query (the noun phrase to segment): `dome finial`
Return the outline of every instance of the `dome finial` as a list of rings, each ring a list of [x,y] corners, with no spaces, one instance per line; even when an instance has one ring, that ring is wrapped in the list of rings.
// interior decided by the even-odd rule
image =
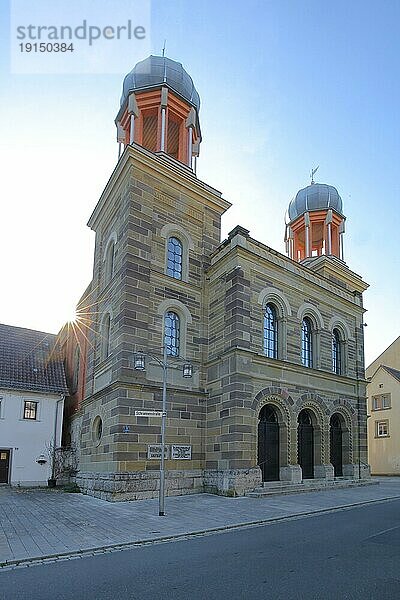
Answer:
[[[311,176],[311,184],[314,184],[315,183],[314,179],[314,175],[317,171],[319,167],[320,166],[315,167],[317,168],[311,169],[310,178]]]

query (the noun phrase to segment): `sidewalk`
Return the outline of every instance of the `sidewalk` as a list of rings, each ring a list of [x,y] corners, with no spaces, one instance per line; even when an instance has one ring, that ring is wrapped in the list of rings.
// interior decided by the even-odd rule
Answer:
[[[287,495],[282,495],[259,499],[245,497],[232,498],[203,494],[165,498],[166,517],[158,517],[158,500],[149,500],[111,503],[88,496],[67,493],[57,490],[19,490],[0,487],[0,569],[6,566],[53,557],[70,556],[101,549],[108,549],[143,542],[174,538],[211,531],[218,531],[231,528],[315,513],[393,498],[400,498],[400,478],[377,478],[381,484],[362,487]]]

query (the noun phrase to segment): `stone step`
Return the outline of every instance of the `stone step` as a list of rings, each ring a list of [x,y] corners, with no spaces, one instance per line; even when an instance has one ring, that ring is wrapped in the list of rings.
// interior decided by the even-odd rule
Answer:
[[[304,480],[301,482],[296,483],[276,481],[277,482],[265,482],[263,487],[259,487],[251,491],[246,493],[246,496],[254,498],[261,498],[276,495],[283,495],[295,493],[303,493],[313,491],[319,491],[335,489],[340,489],[378,484],[379,482],[367,479],[363,480],[353,479],[341,479],[327,480]]]

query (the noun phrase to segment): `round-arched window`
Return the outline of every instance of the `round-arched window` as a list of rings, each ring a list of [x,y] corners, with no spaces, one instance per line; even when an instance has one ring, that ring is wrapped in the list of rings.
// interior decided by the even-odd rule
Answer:
[[[272,358],[278,358],[278,339],[277,316],[276,308],[272,304],[268,303],[265,308],[264,315],[264,353],[267,357]]]
[[[301,343],[301,354],[302,364],[307,367],[313,367],[313,359],[312,336],[312,325],[311,320],[307,317],[305,317],[302,322]]]
[[[183,250],[183,246],[181,242],[178,238],[174,237],[170,237],[168,240],[167,255],[167,275],[180,280],[182,279],[182,270]]]
[[[178,357],[180,353],[180,321],[179,317],[176,313],[172,311],[165,312],[164,325],[164,343],[168,355]]]
[[[340,334],[338,329],[334,329],[332,333],[332,368],[333,372],[339,375],[342,373],[341,338]]]

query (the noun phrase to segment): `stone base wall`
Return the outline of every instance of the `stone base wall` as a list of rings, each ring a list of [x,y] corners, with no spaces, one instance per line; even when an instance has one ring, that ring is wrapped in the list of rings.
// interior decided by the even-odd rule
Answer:
[[[79,473],[74,479],[83,493],[109,501],[125,501],[157,498],[159,494],[159,482],[160,476],[159,471],[140,471],[125,473]],[[203,492],[203,473],[200,469],[193,471],[166,471],[166,496],[183,495]]]
[[[261,470],[258,466],[248,469],[220,470],[208,470],[204,471],[204,491],[210,493],[228,496],[244,496],[246,492],[253,490],[261,484],[262,477]]]
[[[363,479],[367,479],[371,477],[370,465],[362,462],[359,464],[351,464],[343,465],[343,476],[352,478],[356,479],[360,478]]]

